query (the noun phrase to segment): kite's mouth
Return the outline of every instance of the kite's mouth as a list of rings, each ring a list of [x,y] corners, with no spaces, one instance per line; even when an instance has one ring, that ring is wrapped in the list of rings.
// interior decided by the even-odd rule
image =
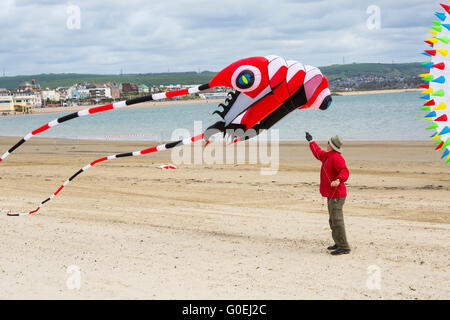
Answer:
[[[324,100],[322,102],[319,108],[321,110],[326,110],[330,107],[332,103],[332,99],[331,95],[327,95],[329,96],[326,96]]]

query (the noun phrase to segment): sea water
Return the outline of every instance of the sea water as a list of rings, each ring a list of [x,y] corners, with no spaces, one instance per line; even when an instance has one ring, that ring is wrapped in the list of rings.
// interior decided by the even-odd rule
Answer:
[[[399,93],[370,94],[346,96],[334,96],[332,104],[328,110],[296,110],[277,123],[273,128],[279,130],[280,139],[289,141],[304,140],[305,131],[310,132],[316,140],[325,140],[338,133],[344,140],[362,141],[371,140],[427,140],[432,133],[424,129],[430,124],[422,119],[427,112],[420,109],[425,100],[419,100],[420,92],[403,92]],[[218,104],[207,103],[140,108],[119,109],[91,115],[64,123],[39,135],[41,137],[76,139],[167,141],[173,139],[172,134],[175,129],[183,128],[194,134],[194,121],[202,121],[202,129],[206,128],[220,119],[217,115],[212,115]],[[0,136],[23,136],[46,123],[68,113],[57,114],[37,114],[0,117]]]

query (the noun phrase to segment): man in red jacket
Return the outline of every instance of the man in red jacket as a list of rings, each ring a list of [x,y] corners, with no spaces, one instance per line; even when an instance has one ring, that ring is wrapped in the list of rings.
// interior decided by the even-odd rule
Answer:
[[[348,254],[350,251],[350,247],[347,241],[346,236],[343,214],[343,207],[347,194],[345,183],[350,175],[344,159],[341,154],[342,150],[342,139],[338,136],[331,137],[328,141],[327,151],[322,150],[313,140],[313,137],[306,131],[306,140],[309,142],[310,148],[315,158],[322,162],[320,178],[320,192],[322,196],[327,198],[329,217],[329,222],[335,244],[327,248],[333,255]]]

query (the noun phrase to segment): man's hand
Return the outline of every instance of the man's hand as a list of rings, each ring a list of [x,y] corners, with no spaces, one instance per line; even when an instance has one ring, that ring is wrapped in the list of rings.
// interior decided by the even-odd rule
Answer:
[[[339,180],[334,180],[336,181],[331,182],[331,187],[335,188],[339,186],[340,182]]]
[[[306,140],[309,142],[313,140],[313,138],[309,132],[305,132],[306,134]]]

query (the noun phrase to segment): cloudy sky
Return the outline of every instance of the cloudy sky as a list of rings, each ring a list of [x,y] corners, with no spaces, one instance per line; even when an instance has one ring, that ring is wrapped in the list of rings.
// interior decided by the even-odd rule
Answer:
[[[99,73],[118,74],[122,68],[124,73],[138,73],[201,70],[217,71],[237,59],[250,56],[274,54],[313,65],[321,66],[346,62],[404,62],[423,61],[419,53],[426,47],[422,40],[431,35],[427,32],[436,11],[443,11],[436,0],[359,0],[296,1],[292,0],[114,0],[101,1],[87,0],[60,1],[54,0],[1,0],[0,19],[0,73],[4,67],[7,75],[72,72],[79,73]]]

